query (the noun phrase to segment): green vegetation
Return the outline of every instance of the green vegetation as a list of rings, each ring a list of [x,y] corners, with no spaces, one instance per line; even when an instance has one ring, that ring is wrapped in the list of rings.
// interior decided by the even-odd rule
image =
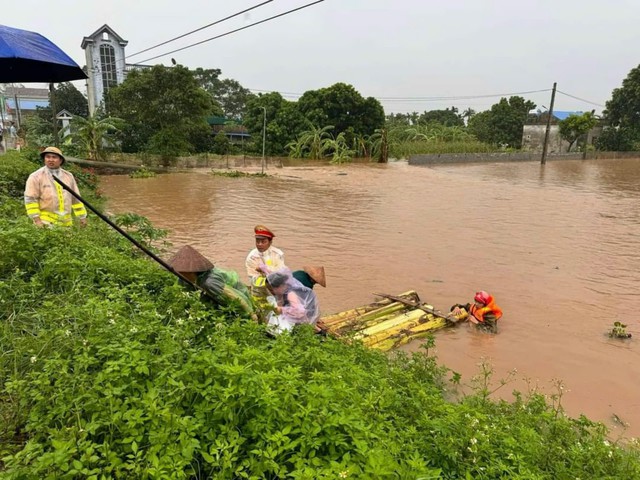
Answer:
[[[622,323],[618,321],[615,321],[613,327],[608,333],[609,337],[614,338],[626,339],[631,338],[632,334],[628,333],[626,330],[627,325]]]
[[[616,151],[629,151],[640,150],[640,65],[632,69],[623,81],[622,86],[613,90],[611,100],[606,102],[606,108],[603,113],[607,126],[597,140],[596,145],[599,150]]]
[[[491,370],[483,366],[474,394],[447,402],[450,374],[426,353],[388,357],[358,344],[351,345],[313,334],[309,327],[269,340],[261,327],[232,307],[218,308],[201,301],[198,294],[180,288],[174,277],[134,250],[131,246],[94,217],[87,228],[35,229],[24,213],[21,197],[24,180],[35,165],[12,153],[0,161],[0,353],[0,477],[10,479],[39,478],[99,479],[104,478],[254,478],[328,479],[345,478],[407,479],[509,479],[640,478],[640,452],[637,445],[622,446],[607,439],[605,428],[584,418],[570,419],[562,415],[561,387],[548,404],[540,393],[516,394],[513,402],[491,402]],[[129,217],[130,227],[140,223],[140,218]],[[148,230],[142,238],[159,238]]]
[[[595,116],[593,112],[586,112],[586,113],[579,115],[574,114],[559,122],[559,131],[562,138],[570,143],[567,151],[570,151],[574,143],[580,138],[585,136],[590,130],[598,124],[598,120]]]
[[[212,170],[210,173],[215,176],[227,177],[231,178],[252,177],[267,177],[268,175],[264,173],[254,173],[237,171],[237,170],[228,171]]]
[[[155,172],[143,166],[143,167],[140,168],[130,173],[129,176],[131,178],[152,178],[156,176]]]

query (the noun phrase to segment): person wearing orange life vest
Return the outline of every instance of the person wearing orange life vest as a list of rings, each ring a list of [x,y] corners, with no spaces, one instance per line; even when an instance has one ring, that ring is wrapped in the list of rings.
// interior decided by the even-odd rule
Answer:
[[[55,147],[48,147],[39,154],[44,162],[44,166],[34,172],[28,177],[25,188],[24,200],[27,213],[36,226],[72,226],[72,210],[82,226],[86,225],[87,219],[87,213],[83,204],[70,193],[62,188],[52,177],[56,177],[68,186],[75,192],[80,193],[73,174],[61,168],[65,161],[62,151]]]
[[[478,327],[493,333],[497,333],[497,322],[502,316],[502,310],[495,302],[494,297],[485,291],[480,291],[475,294],[473,304],[469,303],[465,305],[457,304],[451,307],[450,312],[459,320],[467,319]]]
[[[249,252],[245,262],[246,270],[250,280],[251,293],[254,297],[261,298],[266,298],[269,294],[266,285],[266,276],[271,273],[286,268],[284,260],[284,253],[279,249],[273,246],[272,242],[275,235],[270,229],[263,225],[257,225],[254,229],[256,247]]]

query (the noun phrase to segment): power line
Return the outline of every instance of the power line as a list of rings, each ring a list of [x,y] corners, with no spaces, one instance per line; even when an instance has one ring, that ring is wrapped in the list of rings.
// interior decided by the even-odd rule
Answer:
[[[605,108],[605,105],[604,105],[594,102],[575,96],[561,91],[560,90],[556,90],[558,94],[559,93],[566,96],[583,102],[597,106]]]
[[[438,96],[428,97],[374,97],[381,102],[420,102],[465,100],[476,99],[501,97],[549,92],[552,89],[543,89],[541,90],[535,90],[515,92],[477,95]],[[282,96],[295,97],[301,97],[303,93],[287,92],[279,92]],[[251,92],[268,93],[271,91],[265,90],[248,88]]]
[[[243,14],[260,7],[264,5],[272,2],[274,0],[268,0],[249,8],[211,23],[163,42],[152,46],[142,50],[129,55],[126,58],[132,57],[164,45],[210,27],[228,20],[235,17]]]
[[[143,63],[168,55],[217,39],[237,32],[249,28],[275,19],[323,2],[326,0],[317,0],[302,6],[262,20],[224,33],[177,49],[146,59],[139,63]]]

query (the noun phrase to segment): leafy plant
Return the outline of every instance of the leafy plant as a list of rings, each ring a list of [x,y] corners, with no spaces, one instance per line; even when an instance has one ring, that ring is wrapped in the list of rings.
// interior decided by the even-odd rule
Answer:
[[[612,328],[608,333],[609,337],[614,338],[626,339],[632,337],[631,333],[626,332],[627,325],[623,324],[619,321],[615,321]]]
[[[143,167],[140,168],[130,173],[129,176],[131,178],[152,178],[156,176],[155,172],[143,166]]]

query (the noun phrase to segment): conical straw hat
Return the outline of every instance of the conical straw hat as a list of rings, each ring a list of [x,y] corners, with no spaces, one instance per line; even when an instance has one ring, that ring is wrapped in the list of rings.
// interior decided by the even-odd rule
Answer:
[[[326,280],[324,267],[320,266],[304,266],[303,269],[316,283],[322,285],[320,286],[326,287]]]
[[[204,272],[214,268],[214,265],[194,248],[190,245],[186,245],[179,249],[173,257],[168,262],[177,272]]]

